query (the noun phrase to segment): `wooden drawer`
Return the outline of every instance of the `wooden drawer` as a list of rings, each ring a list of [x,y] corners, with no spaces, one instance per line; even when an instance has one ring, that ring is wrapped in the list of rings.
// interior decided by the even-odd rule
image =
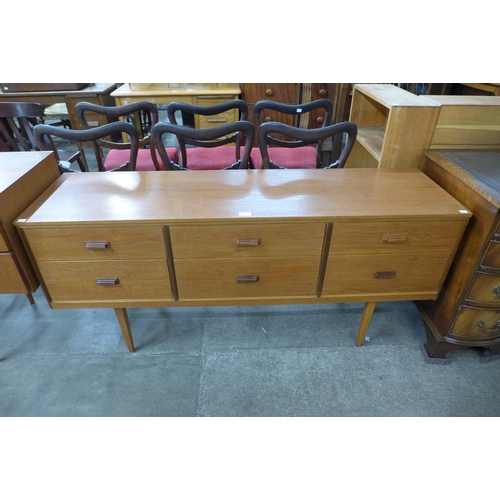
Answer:
[[[334,224],[329,254],[387,253],[416,252],[420,253],[437,252],[448,252],[453,249],[464,223],[460,221],[398,221],[372,222],[338,222]]]
[[[486,267],[495,268],[500,268],[500,242],[496,241],[490,241],[488,248],[484,257],[481,265]]]
[[[151,102],[155,104],[168,104],[172,102],[181,102],[191,104],[195,104],[195,96],[178,95],[174,94],[167,96],[149,96],[127,97],[123,97],[119,98],[119,105],[124,105],[142,101],[146,100]]]
[[[211,128],[224,125],[230,123],[236,122],[235,111],[233,110],[228,110],[228,111],[214,115],[206,116],[200,115],[196,115],[196,121],[197,119],[196,127],[200,129],[204,129]]]
[[[257,257],[290,256],[320,256],[324,237],[325,227],[324,223],[266,224],[258,224],[244,223],[240,224],[201,226],[176,226],[170,227],[173,254],[175,259],[208,258]]]
[[[471,288],[467,296],[467,300],[488,303],[496,303],[500,304],[500,276],[483,273],[477,273]]]
[[[400,255],[396,254],[353,255],[330,255],[327,266],[322,295],[336,295],[386,293],[430,292],[436,292],[440,289],[442,275],[447,266],[449,257],[449,253],[423,254],[416,253]]]
[[[500,310],[483,309],[466,306],[461,306],[458,316],[451,330],[450,334],[465,338],[478,339],[495,338],[500,336]]]
[[[320,255],[313,257],[294,258],[296,257],[224,259],[183,259],[174,261],[179,295],[179,299],[227,299],[269,297],[314,296],[316,292],[318,278]]]
[[[137,227],[117,228],[100,227],[57,229],[36,229],[27,231],[29,243],[37,261],[100,260],[112,260],[149,259],[166,258],[162,226],[138,226]]]
[[[26,293],[27,291],[26,287],[15,263],[12,253],[0,253],[0,293]]]
[[[116,261],[72,262],[40,262],[39,267],[52,301],[65,300],[98,301],[117,300],[172,299],[168,268],[165,260],[134,261]],[[117,284],[97,284],[98,279],[117,280]]]

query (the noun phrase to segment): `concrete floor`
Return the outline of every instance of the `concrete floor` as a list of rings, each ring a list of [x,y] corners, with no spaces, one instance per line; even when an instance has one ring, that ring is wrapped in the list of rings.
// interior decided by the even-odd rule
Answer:
[[[415,305],[406,301],[378,304],[367,334],[369,339],[364,346],[356,348],[354,342],[363,304],[337,304],[314,306],[275,306],[149,309],[128,309],[137,352],[132,355],[128,352],[113,311],[108,309],[50,310],[42,291],[35,292],[36,303],[31,306],[24,295],[0,295],[1,346],[0,351],[0,416],[336,416],[500,416],[500,362],[480,363],[480,352],[473,350],[456,351],[448,355],[450,365],[430,365],[425,363],[419,347],[425,342],[425,330]]]

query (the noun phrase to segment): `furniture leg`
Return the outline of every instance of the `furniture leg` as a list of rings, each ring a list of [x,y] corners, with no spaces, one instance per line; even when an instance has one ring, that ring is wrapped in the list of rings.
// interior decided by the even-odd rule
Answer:
[[[129,320],[126,308],[115,308],[115,313],[119,322],[122,333],[128,348],[132,354],[135,350],[131,331],[130,327]]]
[[[33,297],[31,293],[29,292],[27,292],[26,295],[31,305],[33,305],[35,302]]]
[[[375,302],[367,302],[364,307],[359,328],[358,333],[356,340],[356,346],[361,346],[364,340],[366,331],[369,325],[374,310],[377,303]]]

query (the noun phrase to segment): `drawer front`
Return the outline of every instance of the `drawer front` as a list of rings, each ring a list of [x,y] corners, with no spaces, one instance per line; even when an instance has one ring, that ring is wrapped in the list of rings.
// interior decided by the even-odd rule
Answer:
[[[175,266],[179,299],[227,299],[267,297],[314,296],[316,292],[320,260],[319,256],[298,259],[289,257],[255,259],[251,258],[233,259],[184,259],[175,261]]]
[[[481,265],[484,266],[494,268],[500,268],[500,242],[495,241],[491,241],[486,252]]]
[[[330,253],[340,254],[345,253],[353,254],[360,253],[383,253],[420,252],[424,253],[433,252],[450,252],[454,247],[463,227],[463,221],[388,221],[386,222],[340,222],[334,223],[330,248]]]
[[[335,295],[383,293],[408,293],[437,292],[440,286],[443,274],[448,262],[449,254],[445,253],[438,254],[411,254],[399,255],[395,254],[366,256],[362,255],[329,255],[322,295]]]
[[[4,294],[5,293],[26,293],[27,290],[16,265],[13,258],[12,253],[0,253],[0,293]]]
[[[138,261],[52,262],[42,262],[38,264],[45,283],[53,301],[65,300],[98,301],[115,300],[172,299],[167,263],[163,260],[151,260],[146,262]]]
[[[500,276],[481,273],[477,273],[471,288],[467,296],[467,300],[488,303],[495,303],[500,304]]]
[[[165,246],[163,236],[162,227],[152,227],[138,226],[123,228],[104,228],[52,229],[39,229],[26,231],[29,243],[37,261],[99,260],[114,260],[151,259],[166,258]]]
[[[321,223],[287,224],[243,224],[203,226],[171,226],[170,231],[174,259],[253,257],[302,256],[320,256],[322,248],[325,229],[325,225]]]
[[[196,115],[197,122],[196,126],[201,129],[205,129],[219,126],[235,122],[237,118],[234,110],[228,110],[228,111],[214,115],[207,116],[201,115]]]
[[[500,336],[500,310],[483,309],[466,306],[462,306],[458,316],[452,328],[450,333],[459,337],[463,337],[477,339],[495,338]]]
[[[155,104],[168,104],[172,102],[181,102],[191,104],[195,104],[193,96],[179,95],[173,94],[169,96],[144,96],[120,98],[120,105],[124,105],[142,101],[146,100],[151,102]]]

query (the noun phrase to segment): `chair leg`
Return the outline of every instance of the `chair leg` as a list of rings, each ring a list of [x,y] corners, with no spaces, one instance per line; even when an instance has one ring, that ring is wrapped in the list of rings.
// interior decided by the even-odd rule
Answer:
[[[31,305],[32,305],[36,302],[35,301],[31,293],[29,292],[27,292],[26,295]]]

